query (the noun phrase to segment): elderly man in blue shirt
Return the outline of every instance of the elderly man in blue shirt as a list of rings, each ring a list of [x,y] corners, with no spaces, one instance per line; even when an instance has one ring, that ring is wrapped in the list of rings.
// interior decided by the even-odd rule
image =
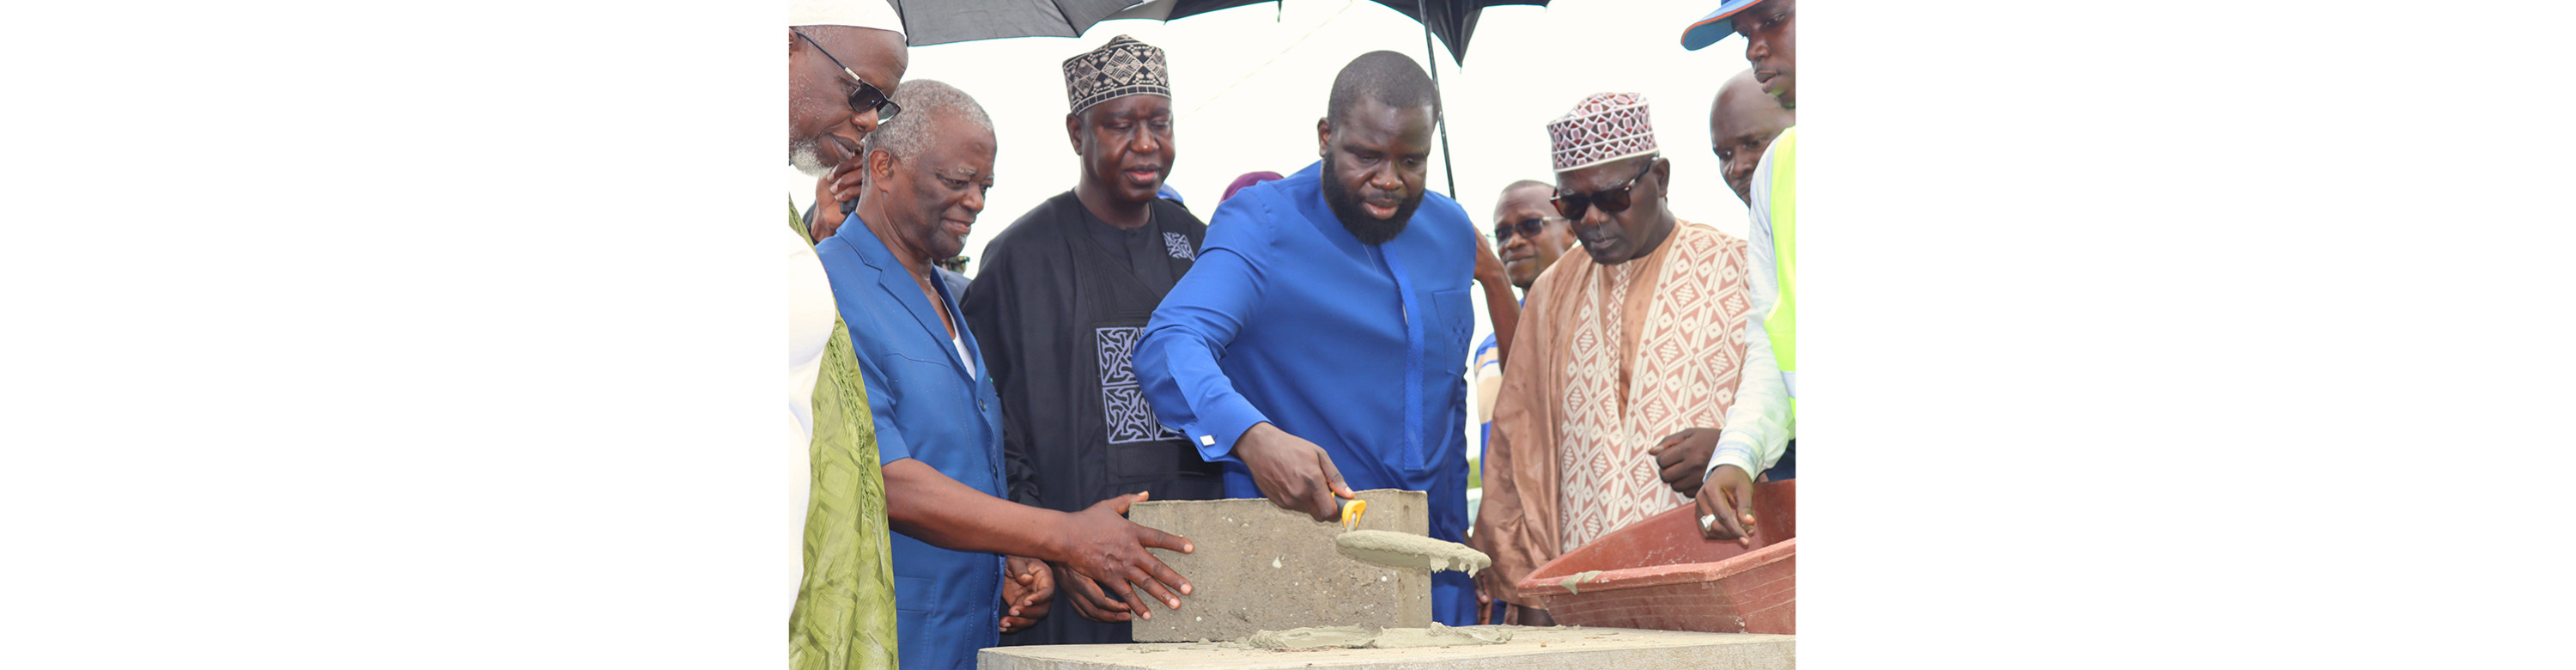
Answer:
[[[906,669],[972,670],[977,649],[997,645],[1001,630],[1026,627],[1045,615],[1055,587],[1044,561],[1057,562],[1109,588],[1145,618],[1142,598],[1149,595],[1176,609],[1192,587],[1145,548],[1193,551],[1187,540],[1128,522],[1122,516],[1130,504],[1147,498],[1144,492],[1120,496],[1068,513],[1009,502],[1002,468],[1000,404],[974,336],[961,317],[955,292],[934,277],[932,261],[957,255],[992,186],[996,145],[990,119],[970,97],[941,81],[904,81],[882,123],[869,137],[862,191],[849,223],[815,247],[849,331],[866,389],[886,485],[887,516],[890,521],[900,664]]]
[[[1279,181],[1250,186],[1217,207],[1195,267],[1164,297],[1134,355],[1132,364],[1158,417],[1187,436],[1205,459],[1222,465],[1229,497],[1266,497],[1279,506],[1330,522],[1354,487],[1428,491],[1431,536],[1461,542],[1466,529],[1463,367],[1473,326],[1471,276],[1483,252],[1473,222],[1458,203],[1423,188],[1439,101],[1426,73],[1403,54],[1379,50],[1358,57],[1337,74],[1325,117],[1317,125],[1321,161]],[[1434,618],[1449,625],[1474,624],[1474,587],[1462,572],[1434,574]]]

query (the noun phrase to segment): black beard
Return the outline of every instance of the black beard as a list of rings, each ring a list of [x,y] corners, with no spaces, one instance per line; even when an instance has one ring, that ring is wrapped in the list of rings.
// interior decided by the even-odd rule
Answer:
[[[1341,224],[1359,240],[1368,245],[1377,246],[1395,238],[1405,229],[1411,216],[1422,202],[1423,194],[1415,193],[1403,203],[1391,218],[1381,221],[1371,216],[1362,208],[1359,198],[1341,188],[1337,173],[1332,163],[1328,160],[1323,169],[1322,190],[1329,207]]]

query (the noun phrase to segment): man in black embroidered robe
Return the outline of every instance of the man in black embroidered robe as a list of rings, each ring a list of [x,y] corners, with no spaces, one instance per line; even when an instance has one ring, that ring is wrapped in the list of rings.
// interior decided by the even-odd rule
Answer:
[[[1162,51],[1121,35],[1098,49],[1064,62],[1071,111],[1065,125],[1083,169],[1077,188],[1047,200],[1018,219],[986,246],[980,270],[965,294],[962,311],[978,338],[1002,403],[1005,460],[1012,499],[1023,504],[1076,511],[1105,498],[1144,491],[1155,501],[1222,498],[1221,470],[1202,459],[1181,434],[1156,421],[1128,361],[1157,304],[1194,262],[1206,225],[1177,203],[1156,197],[1175,157],[1167,72]],[[1051,615],[1031,621],[1006,619],[1003,645],[1129,643],[1132,612],[1095,582],[1058,566]]]

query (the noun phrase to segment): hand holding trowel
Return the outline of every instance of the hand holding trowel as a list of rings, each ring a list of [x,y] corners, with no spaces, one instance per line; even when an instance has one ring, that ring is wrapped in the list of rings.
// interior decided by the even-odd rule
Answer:
[[[1343,480],[1327,452],[1313,443],[1285,432],[1265,421],[1245,431],[1235,444],[1234,454],[1244,462],[1258,487],[1273,504],[1283,509],[1308,514],[1316,521],[1331,522],[1341,517],[1343,500],[1353,499],[1355,495]]]
[[[1264,422],[1247,429],[1235,446],[1235,454],[1248,466],[1258,486],[1272,503],[1283,509],[1307,513],[1317,521],[1340,521],[1345,532],[1335,538],[1339,552],[1356,559],[1386,566],[1472,572],[1490,565],[1490,557],[1463,545],[1418,535],[1388,531],[1355,530],[1366,510],[1366,502],[1357,499],[1322,448]]]

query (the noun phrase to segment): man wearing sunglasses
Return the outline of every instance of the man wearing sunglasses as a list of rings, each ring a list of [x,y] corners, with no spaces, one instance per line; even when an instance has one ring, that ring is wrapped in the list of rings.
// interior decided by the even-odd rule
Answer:
[[[1535,604],[1519,595],[1515,583],[1544,562],[1632,522],[1690,503],[1670,487],[1673,480],[1696,480],[1706,470],[1663,438],[1690,427],[1720,425],[1729,408],[1745,346],[1740,326],[1748,309],[1745,240],[1680,220],[1668,209],[1671,162],[1661,156],[1645,98],[1635,93],[1597,93],[1548,126],[1557,183],[1551,203],[1581,241],[1586,259],[1566,259],[1539,276],[1525,302],[1512,362],[1505,367],[1493,423],[1474,545],[1495,559],[1491,569],[1477,576],[1487,594],[1526,607]]]
[[[792,465],[791,508],[800,552],[780,556],[795,563],[797,588],[789,623],[791,669],[814,670],[896,667],[899,647],[886,492],[872,416],[852,341],[835,305],[827,276],[790,202],[790,230],[779,233],[789,267],[789,442],[778,454]],[[883,0],[790,0],[788,20],[790,163],[809,175],[824,176],[833,165],[857,165],[857,141],[880,122],[883,112],[855,95],[860,89],[891,90],[904,72],[907,56],[899,18]]]
[[[1521,180],[1506,186],[1495,205],[1493,238],[1503,281],[1489,281],[1481,264],[1477,282],[1487,289],[1487,302],[1496,330],[1476,346],[1472,365],[1475,370],[1473,413],[1481,428],[1479,466],[1491,446],[1491,419],[1500,384],[1506,348],[1501,344],[1517,322],[1519,301],[1508,292],[1515,288],[1526,293],[1541,274],[1576,243],[1566,220],[1557,214],[1549,199],[1554,193],[1553,185],[1535,180]],[[1524,609],[1518,622],[1527,625],[1549,625],[1541,611]],[[1480,612],[1480,622],[1506,623],[1502,611]],[[1509,286],[1496,295],[1495,286],[1507,281]],[[1480,606],[1490,601],[1485,594],[1480,594]]]
[[[1520,180],[1505,187],[1494,212],[1493,248],[1500,252],[1490,269],[1480,262],[1476,282],[1485,289],[1489,313],[1496,330],[1476,346],[1473,357],[1476,376],[1474,407],[1478,423],[1489,425],[1494,398],[1508,349],[1505,345],[1517,323],[1520,302],[1511,292],[1513,288],[1526,293],[1544,270],[1553,265],[1576,242],[1566,220],[1558,215],[1548,200],[1555,192],[1550,184],[1533,180]]]
[[[855,200],[859,192],[861,140],[880,123],[890,120],[902,110],[891,99],[909,62],[898,18],[868,19],[883,24],[877,28],[846,25],[798,25],[790,28],[791,162],[799,171],[818,179],[810,229],[822,231],[836,230],[846,215],[843,204]],[[839,7],[843,13],[893,16],[893,9],[881,0],[795,0],[795,6]]]
[[[1688,449],[1709,445],[1715,451],[1695,496],[1704,538],[1747,544],[1757,512],[1749,507],[1753,480],[1757,475],[1776,480],[1795,478],[1796,394],[1795,147],[1798,130],[1792,124],[1768,144],[1743,191],[1751,208],[1749,232],[1751,251],[1750,283],[1753,308],[1744,326],[1747,342],[1743,381],[1722,429],[1697,428],[1675,437]],[[1728,0],[1717,10],[1684,30],[1683,47],[1696,50],[1737,34],[1745,37],[1744,55],[1760,88],[1788,110],[1796,108],[1794,0]]]
[[[1285,178],[1245,188],[1216,208],[1197,262],[1157,307],[1132,362],[1156,417],[1182,433],[1204,459],[1222,465],[1228,497],[1266,497],[1282,508],[1332,522],[1353,489],[1392,488],[1428,492],[1429,536],[1463,542],[1466,529],[1465,363],[1475,320],[1471,283],[1481,246],[1474,222],[1454,200],[1424,190],[1439,100],[1426,71],[1404,54],[1381,50],[1361,55],[1338,73],[1317,133],[1319,161]],[[1474,624],[1474,584],[1460,572],[1441,571],[1432,575],[1433,619],[1451,626]]]

